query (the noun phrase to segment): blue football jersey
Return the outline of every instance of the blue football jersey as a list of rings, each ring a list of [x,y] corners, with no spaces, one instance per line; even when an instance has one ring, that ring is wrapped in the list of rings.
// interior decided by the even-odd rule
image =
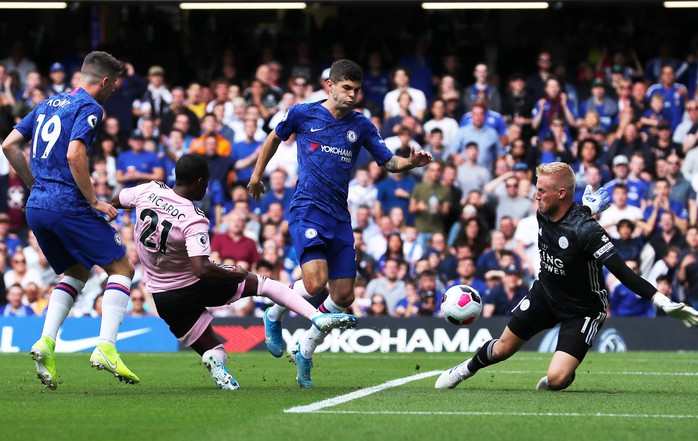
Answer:
[[[347,201],[348,185],[352,175],[353,166],[362,147],[366,148],[380,166],[394,155],[386,146],[374,125],[364,116],[358,112],[350,111],[344,118],[337,120],[320,102],[297,104],[292,106],[282,121],[275,128],[277,135],[286,141],[293,133],[297,133],[297,144],[299,171],[297,185],[290,209],[314,205],[337,220],[350,221]]]
[[[14,127],[27,139],[31,139],[30,150],[30,165],[35,181],[26,207],[46,209],[68,214],[78,214],[92,211],[92,208],[83,195],[72,176],[67,159],[68,146],[71,141],[79,139],[84,142],[90,153],[97,129],[103,117],[103,110],[93,97],[80,87],[72,92],[59,94],[39,104],[19,123]]]

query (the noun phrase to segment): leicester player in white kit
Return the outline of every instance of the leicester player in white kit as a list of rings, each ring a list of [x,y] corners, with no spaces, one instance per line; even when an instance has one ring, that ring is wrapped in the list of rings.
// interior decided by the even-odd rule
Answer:
[[[206,160],[199,155],[186,155],[179,159],[175,167],[176,181],[173,189],[158,181],[123,189],[114,196],[112,203],[116,208],[135,208],[137,221],[135,226],[136,248],[144,269],[146,284],[153,297],[158,313],[165,321],[174,335],[186,346],[190,347],[202,356],[202,361],[218,387],[225,390],[238,389],[238,384],[226,368],[227,354],[211,327],[212,316],[206,308],[233,303],[242,297],[264,296],[310,320],[319,331],[328,332],[334,328],[353,328],[357,323],[356,317],[346,314],[324,314],[318,311],[297,293],[280,282],[249,272],[238,266],[222,267],[210,261],[209,221],[204,214],[192,201],[199,200],[205,195],[210,177],[210,170]]]
[[[590,185],[586,189],[581,206],[573,202],[575,176],[570,166],[559,161],[538,166],[537,171],[538,230],[541,267],[538,279],[533,285],[528,294],[512,311],[511,319],[500,337],[486,342],[473,357],[441,374],[434,385],[437,389],[454,387],[483,368],[507,359],[517,352],[535,334],[560,324],[557,346],[545,376],[538,382],[537,390],[564,390],[574,381],[575,373],[591,346],[593,339],[605,320],[608,298],[603,276],[603,266],[615,275],[623,284],[642,297],[653,301],[656,307],[690,327],[698,325],[698,312],[692,308],[672,301],[648,282],[630,269],[616,252],[605,231],[592,216],[610,206],[610,198],[603,187],[592,195]]]
[[[64,275],[51,294],[41,337],[33,346],[30,353],[35,362],[38,377],[47,388],[56,389],[55,343],[58,331],[89,277],[91,268],[95,265],[101,266],[109,275],[103,299],[103,311],[98,345],[90,356],[91,366],[106,370],[122,381],[129,383],[139,383],[138,377],[126,367],[115,348],[118,330],[126,311],[134,268],[125,256],[125,249],[118,234],[105,219],[113,220],[118,212],[110,205],[98,200],[90,179],[88,157],[103,115],[102,105],[110,96],[123,69],[123,63],[106,52],[94,51],[85,57],[81,70],[80,82],[73,91],[56,95],[36,106],[12,131],[3,144],[3,151],[14,169],[31,191],[26,207],[27,221],[50,265],[56,273]],[[28,165],[21,145],[27,139],[31,139]]]

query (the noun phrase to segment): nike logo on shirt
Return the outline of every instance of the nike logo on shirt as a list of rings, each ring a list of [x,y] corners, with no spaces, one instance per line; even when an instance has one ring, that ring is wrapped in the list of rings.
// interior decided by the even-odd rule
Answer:
[[[323,130],[325,128],[311,128],[310,131],[312,133]]]

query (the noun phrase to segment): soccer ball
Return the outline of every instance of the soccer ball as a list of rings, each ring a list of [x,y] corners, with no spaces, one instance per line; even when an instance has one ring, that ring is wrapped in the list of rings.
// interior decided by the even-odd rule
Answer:
[[[444,294],[441,305],[441,309],[444,319],[455,325],[460,326],[472,324],[480,315],[483,307],[482,300],[477,290],[467,285],[457,285],[448,289]]]

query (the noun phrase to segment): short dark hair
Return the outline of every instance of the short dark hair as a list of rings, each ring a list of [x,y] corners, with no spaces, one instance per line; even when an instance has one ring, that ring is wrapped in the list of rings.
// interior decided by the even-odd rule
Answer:
[[[175,167],[176,185],[189,185],[194,183],[199,178],[210,178],[210,169],[207,161],[201,155],[185,154],[177,162]]]
[[[124,63],[105,51],[93,51],[86,56],[83,62],[81,70],[82,76],[88,77],[94,81],[98,81],[105,77],[113,77],[123,75],[124,71]]]
[[[362,83],[364,76],[362,68],[356,63],[347,59],[341,59],[336,61],[331,65],[330,72],[330,79],[335,83],[343,80],[347,80]]]
[[[256,265],[256,268],[265,268],[269,270],[269,271],[273,271],[274,269],[274,267],[272,263],[266,260],[259,260]]]

